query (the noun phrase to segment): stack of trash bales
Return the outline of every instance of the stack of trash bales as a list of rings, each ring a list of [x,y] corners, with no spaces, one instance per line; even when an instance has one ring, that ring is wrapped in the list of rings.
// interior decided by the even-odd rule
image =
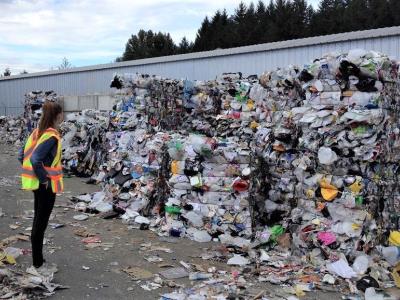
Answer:
[[[92,181],[103,184],[103,191],[90,196],[77,197],[76,200],[86,202],[87,206],[81,203],[81,207],[87,207],[88,209],[108,214],[104,216],[110,217],[121,214],[126,223],[134,223],[140,212],[146,216],[154,205],[156,194],[155,187],[162,158],[161,149],[169,135],[158,131],[153,128],[158,129],[159,124],[150,124],[146,113],[149,109],[148,104],[148,80],[155,80],[151,78],[139,76],[135,85],[131,85],[131,81],[120,87],[124,89],[119,100],[115,105],[113,110],[108,115],[108,124],[101,133],[101,141],[98,152],[104,159],[96,161],[97,170],[92,175]],[[144,222],[138,220],[139,225]],[[114,85],[117,79],[113,78]]]
[[[398,181],[400,83],[398,63],[379,53],[360,50],[353,50],[348,53],[327,55],[302,68],[292,66],[263,74],[250,90],[249,98],[254,101],[256,115],[253,123],[257,130],[252,139],[250,148],[256,152],[256,163],[251,164],[250,204],[256,220],[255,237],[248,248],[237,249],[227,263],[240,266],[257,262],[258,278],[260,282],[268,281],[275,284],[291,284],[286,292],[299,296],[320,286],[336,284],[337,289],[346,294],[354,294],[365,291],[365,298],[384,299],[383,295],[375,292],[375,288],[400,287],[398,272],[400,238],[398,209],[400,204]],[[200,289],[210,287],[206,294],[210,297],[210,289],[216,289],[215,282],[222,282],[222,290],[228,291],[230,281],[210,273],[211,279],[193,289],[180,291],[170,296],[184,299],[205,294]],[[211,252],[206,258],[214,257]]]
[[[44,91],[39,90],[35,91],[32,91],[26,94],[25,93],[24,110],[24,117],[27,121],[27,129],[29,133],[35,128],[37,127],[42,113],[42,106],[46,100],[60,102],[61,98],[53,91]]]
[[[43,91],[33,91],[25,94],[24,107],[24,113],[20,116],[0,116],[1,134],[0,141],[7,143],[12,144],[18,147],[25,141],[33,129],[37,127],[41,116],[43,103],[47,100],[54,101],[61,101],[61,98],[56,95],[53,91],[41,92]]]
[[[111,112],[111,123],[114,130],[107,134],[108,154],[108,163],[104,174],[106,183],[116,192],[115,207],[119,212],[123,213],[122,217],[125,222],[148,225],[148,219],[140,218],[140,214],[148,216],[156,203],[156,185],[162,160],[162,148],[169,135],[159,131],[161,125],[158,121],[161,117],[159,109],[154,98],[149,97],[151,92],[155,92],[156,88],[152,89],[153,83],[157,81],[157,77],[138,75],[127,81],[126,75],[123,79],[125,83],[121,87],[123,91],[121,98],[115,105],[115,110]]]
[[[113,127],[122,130],[116,138],[118,146],[129,141],[131,147],[149,144],[143,139],[157,139],[157,136],[162,136],[163,140],[157,143],[158,147],[153,154],[160,165],[166,158],[156,157],[161,153],[168,158],[167,168],[156,174],[159,178],[168,179],[168,194],[161,196],[157,191],[156,211],[166,216],[157,221],[163,232],[181,235],[187,234],[193,238],[195,232],[186,232],[185,228],[191,228],[194,218],[197,226],[204,227],[203,217],[213,229],[202,235],[210,239],[210,233],[216,238],[223,233],[228,225],[237,233],[250,235],[249,211],[247,198],[249,181],[241,179],[243,169],[248,177],[249,151],[247,142],[240,141],[240,126],[233,126],[238,119],[231,116],[232,111],[229,103],[238,100],[247,103],[247,95],[251,86],[248,79],[244,79],[242,84],[240,74],[226,74],[223,79],[207,82],[176,81],[143,75],[127,76],[116,75],[111,85],[124,91],[124,95],[111,114]],[[144,161],[137,153],[146,158],[144,149],[136,150],[136,155],[128,155],[124,150],[116,149],[115,156],[120,160],[121,155],[126,155],[125,165],[138,163],[137,157]],[[148,196],[141,199],[143,205],[128,206],[123,218],[134,217],[151,201]],[[224,118],[230,123],[218,127],[214,133],[207,130],[219,122],[218,115],[222,110],[220,99],[228,101]],[[210,135],[230,137],[215,139],[196,134],[188,135],[189,130]],[[200,128],[196,122],[200,120],[205,126]],[[158,135],[154,135],[155,130],[164,130]],[[218,228],[223,224],[224,230]],[[184,105],[185,113],[181,110]],[[183,114],[184,120],[179,119]],[[202,105],[207,102],[211,105]],[[178,130],[174,132],[170,128]]]
[[[108,140],[110,148],[108,156],[108,161],[104,172],[99,176],[103,176],[108,188],[113,190],[115,195],[115,205],[117,210],[124,213],[122,217],[128,223],[135,221],[140,212],[145,215],[149,214],[148,209],[153,203],[156,191],[155,189],[161,157],[161,148],[165,137],[163,133],[158,133],[154,135],[147,135],[145,131],[141,129],[133,131],[125,131],[108,134]]]
[[[26,135],[26,122],[24,118],[20,117],[0,116],[0,141],[3,143],[11,144],[16,146],[20,146]]]
[[[63,148],[63,166],[66,172],[85,177],[91,176],[97,173],[102,163],[106,161],[106,140],[105,135],[108,131],[110,119],[108,113],[101,112],[93,110],[85,110],[81,112],[69,114],[61,125],[60,130],[63,136],[62,142]]]
[[[257,256],[252,255],[251,259],[260,261],[267,265],[277,260],[294,263],[304,254],[312,251],[306,263],[314,267],[321,267],[340,278],[357,278],[365,273],[370,266],[376,274],[381,274],[385,264],[374,264],[370,251],[376,243],[387,240],[390,230],[398,229],[396,210],[398,203],[397,192],[390,196],[390,191],[397,191],[397,183],[398,113],[399,88],[398,65],[382,55],[372,52],[351,51],[346,55],[330,55],[317,60],[303,69],[291,67],[264,74],[259,83],[239,84],[232,94],[216,91],[214,83],[194,82],[189,93],[190,84],[184,80],[183,96],[186,113],[184,119],[193,125],[187,127],[206,136],[192,135],[182,132],[172,134],[167,144],[171,161],[170,194],[164,208],[165,218],[159,221],[162,231],[174,236],[188,236],[198,241],[207,241],[218,237],[220,241],[237,246],[250,246],[260,248]],[[250,150],[255,151],[259,163],[250,166],[249,184],[243,184],[242,177],[236,181],[250,189],[250,195],[237,193],[233,189],[235,180],[226,175],[234,160],[220,160],[214,152],[223,149],[224,137],[231,146],[243,140],[240,132],[246,132],[250,138]],[[255,240],[251,243],[250,236],[239,232],[250,229],[248,213],[241,216],[241,209],[247,206],[256,214]],[[294,277],[275,274],[268,269],[260,275],[260,280],[279,283],[288,281],[297,282]],[[279,259],[279,253],[282,249],[298,255]],[[233,205],[234,213],[227,208],[231,203],[243,203],[242,207]],[[248,168],[239,168],[233,174],[237,176]],[[246,225],[228,216],[240,216]],[[225,192],[228,198],[217,195]],[[383,274],[378,280],[386,281]],[[257,200],[250,203],[252,196]],[[386,247],[381,252],[389,252]],[[236,145],[233,152],[238,153]]]
[[[182,123],[183,106],[182,99],[183,81],[165,79],[158,76],[153,76],[138,74],[125,74],[124,76],[120,75],[115,75],[110,86],[122,90],[123,100],[119,103],[124,107],[118,107],[129,114],[130,110],[133,114],[126,121],[128,122],[127,126],[135,126],[139,119],[141,124],[148,132],[154,133],[161,130],[177,130]]]
[[[324,216],[341,223],[334,228],[339,235],[341,226],[349,226],[346,220],[336,214],[341,209],[354,208],[353,227],[362,228],[368,209],[378,220],[380,202],[378,194],[385,191],[384,184],[395,184],[396,165],[389,163],[396,160],[395,150],[398,131],[395,102],[398,96],[398,77],[395,64],[383,55],[372,52],[351,51],[346,55],[327,55],[302,69],[293,66],[263,74],[257,84],[255,77],[243,78],[237,73],[225,74],[215,81],[198,82],[167,80],[155,76],[137,75],[129,77],[116,75],[112,85],[125,89],[126,94],[111,113],[111,130],[107,132],[108,172],[119,162],[125,169],[125,174],[132,173],[133,168],[147,170],[149,160],[156,164],[151,173],[156,183],[160,173],[156,174],[162,162],[163,145],[167,145],[171,163],[170,174],[162,174],[169,180],[170,192],[166,209],[196,202],[209,205],[226,205],[220,196],[212,194],[225,192],[230,200],[237,196],[232,188],[235,177],[248,168],[250,153],[255,151],[259,162],[258,166],[251,166],[249,182],[259,178],[260,186],[252,188],[252,194],[257,201],[252,204],[259,227],[281,225],[296,235],[299,228],[290,224],[300,225],[314,220],[315,216]],[[171,220],[181,219],[187,211],[166,221],[166,229],[175,228],[171,224]],[[247,158],[240,163],[235,158],[243,151]],[[104,170],[96,180],[110,179]],[[222,170],[230,172],[232,168],[237,170],[229,176],[221,174]],[[388,201],[386,208],[396,206],[396,201]],[[236,203],[247,197],[240,193]],[[184,127],[203,135],[190,134]],[[147,147],[154,139],[157,146]],[[390,145],[383,146],[382,141],[388,141]],[[144,204],[151,203],[147,195]],[[220,151],[222,155],[214,155],[214,151]],[[200,152],[209,149],[207,155]],[[168,115],[173,121],[166,121]],[[167,211],[167,217],[174,215]]]
[[[249,98],[249,91],[253,84],[258,80],[254,75],[243,79],[241,73],[227,73],[212,81],[191,81],[185,80],[183,83],[184,86],[183,101],[186,113],[184,116],[184,121],[180,128],[184,129],[189,128],[195,132],[204,134],[211,137],[215,136],[222,137],[234,136],[247,140],[252,137],[253,133],[252,129],[248,125],[254,120],[255,112],[254,101]]]
[[[249,163],[250,150],[246,144],[240,144],[232,138],[211,138],[200,135],[191,134],[187,136],[173,135],[168,144],[168,151],[171,162],[171,176],[168,183],[171,188],[170,197],[165,204],[166,219],[161,230],[180,236],[185,234],[197,241],[204,242],[221,236],[226,232],[233,232],[237,235],[251,236],[251,223],[249,213],[248,192],[250,183],[248,179],[250,174]]]
[[[357,277],[375,264],[370,260],[362,270],[354,266],[366,256],[376,243],[386,242],[390,232],[399,228],[397,209],[399,205],[398,188],[399,122],[398,106],[399,100],[399,65],[382,54],[356,50],[344,55],[325,56],[301,70],[294,68],[284,69],[263,74],[258,85],[253,86],[250,96],[266,113],[259,116],[260,127],[255,136],[254,146],[259,156],[259,175],[262,179],[256,189],[258,220],[267,225],[263,230],[271,233],[273,226],[281,225],[289,235],[291,242],[289,248],[300,255],[313,250],[311,259],[318,265],[324,265],[336,275],[346,278]],[[343,257],[344,252],[347,259],[338,262],[332,257]],[[341,266],[348,272],[340,273]],[[346,269],[352,262],[354,267]]]

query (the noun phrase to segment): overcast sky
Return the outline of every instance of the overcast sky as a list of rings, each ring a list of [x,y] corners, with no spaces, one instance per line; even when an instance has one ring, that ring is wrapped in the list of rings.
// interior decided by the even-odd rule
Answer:
[[[194,40],[197,31],[205,15],[213,15],[216,10],[226,8],[231,15],[241,0],[117,0],[0,0],[0,72],[9,67],[14,75],[25,69],[29,72],[44,71],[60,64],[63,57],[67,57],[74,66],[81,66],[111,62],[123,53],[125,44],[131,34],[137,33],[139,29],[169,32],[177,44],[184,35],[190,40]],[[316,7],[320,0],[307,0]],[[242,0],[247,4],[253,1],[247,0]]]

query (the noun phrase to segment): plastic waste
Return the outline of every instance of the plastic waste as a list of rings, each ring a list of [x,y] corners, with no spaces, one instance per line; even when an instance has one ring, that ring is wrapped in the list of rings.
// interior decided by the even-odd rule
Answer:
[[[347,261],[341,259],[337,261],[329,264],[327,264],[327,267],[328,271],[341,277],[347,279],[349,279],[353,277],[356,277],[357,275],[352,268],[348,265]]]
[[[102,212],[108,212],[112,210],[113,208],[112,204],[109,203],[104,201],[100,201],[99,203],[98,201],[94,207],[97,211]]]
[[[284,229],[282,225],[274,225],[274,226],[270,228],[271,235],[270,236],[270,240],[274,242],[276,241],[279,236],[283,234],[285,230]]]
[[[187,213],[186,212],[185,216],[188,220],[190,224],[196,227],[202,227],[204,224],[203,220],[201,215],[199,215],[196,213],[192,211],[191,211]]]
[[[159,272],[160,274],[161,275],[167,279],[171,280],[176,279],[187,277],[189,275],[185,268],[179,267],[173,267],[175,268],[170,268]]]
[[[200,243],[207,242],[208,242],[212,240],[212,237],[205,231],[197,230],[193,235],[193,240],[195,240],[197,242],[202,242]]]
[[[78,215],[76,215],[72,218],[75,220],[79,221],[83,221],[88,219],[88,215],[82,214]]]
[[[383,294],[377,293],[376,292],[374,287],[370,287],[365,290],[365,300],[384,300],[384,298]]]
[[[389,247],[377,246],[377,250],[381,253],[385,260],[392,266],[396,265],[400,260],[400,247],[392,246]]]
[[[257,236],[261,243],[265,243],[268,242],[271,236],[271,232],[267,229],[268,230],[265,230],[261,232],[257,232]]]
[[[318,151],[318,158],[320,163],[324,165],[332,165],[338,158],[336,153],[329,148],[325,147],[321,147]]]
[[[178,293],[179,292],[174,292],[170,293],[167,293],[162,295],[160,299],[163,300],[184,300],[186,299],[186,295]]]
[[[339,192],[337,188],[333,185],[328,183],[325,179],[322,179],[320,183],[321,190],[321,194],[325,201],[331,201],[336,198]]]
[[[179,214],[181,212],[181,208],[176,206],[165,206],[165,211],[166,213],[175,214]]]
[[[338,234],[344,234],[350,237],[356,237],[360,235],[361,231],[361,230],[360,226],[356,225],[355,223],[349,222],[339,222],[339,223],[332,225],[331,228],[332,231]]]
[[[336,237],[333,233],[329,232],[318,232],[317,235],[318,240],[319,240],[324,244],[322,245],[328,246],[336,242]]]
[[[352,267],[353,269],[356,273],[361,275],[366,273],[367,270],[369,265],[369,259],[367,256],[363,255],[356,257]]]
[[[329,274],[325,274],[322,281],[325,283],[328,283],[332,285],[335,284],[335,280],[336,281],[334,277],[333,276]]]
[[[23,254],[22,249],[18,248],[11,247],[7,247],[4,249],[4,253],[7,255],[8,255],[12,256],[15,260],[16,259],[21,255]]]
[[[356,285],[357,289],[363,292],[365,292],[366,289],[370,287],[377,288],[379,288],[379,285],[375,278],[374,278],[370,276],[364,276],[364,277],[357,281]]]
[[[397,263],[395,267],[393,268],[392,273],[391,273],[397,287],[400,288],[400,263]]]
[[[229,265],[234,265],[243,266],[248,264],[251,262],[248,259],[240,255],[236,255],[236,254],[231,258],[227,261],[228,266]]]
[[[147,218],[139,215],[139,216],[136,217],[134,221],[139,224],[150,224],[150,220]]]
[[[209,279],[213,277],[213,275],[209,273],[204,273],[196,272],[194,273],[189,273],[189,280],[197,281],[198,280],[204,280]]]
[[[267,250],[261,249],[260,252],[260,258],[259,256],[260,261],[261,261],[265,262],[270,260],[271,258],[266,251]]]
[[[399,247],[400,245],[400,232],[398,231],[391,231],[389,237],[389,243],[390,245]]]

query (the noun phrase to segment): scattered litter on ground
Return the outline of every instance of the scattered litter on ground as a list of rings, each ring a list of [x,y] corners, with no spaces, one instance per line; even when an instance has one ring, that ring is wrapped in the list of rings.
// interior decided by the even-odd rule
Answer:
[[[165,278],[170,280],[188,277],[189,275],[189,274],[186,269],[185,269],[181,267],[176,267],[174,268],[170,268],[166,270],[160,271],[159,274]]]
[[[152,277],[153,277],[153,273],[150,272],[150,271],[137,267],[128,267],[121,270],[126,273],[134,280],[141,280],[148,279]]]
[[[89,237],[82,239],[82,242],[86,244],[101,243],[101,240],[99,236],[93,236]]]
[[[65,226],[65,224],[55,223],[51,223],[49,224],[52,229],[57,229],[61,228]]]
[[[78,215],[75,215],[73,218],[74,220],[81,221],[87,220],[89,218],[88,215],[82,214]]]

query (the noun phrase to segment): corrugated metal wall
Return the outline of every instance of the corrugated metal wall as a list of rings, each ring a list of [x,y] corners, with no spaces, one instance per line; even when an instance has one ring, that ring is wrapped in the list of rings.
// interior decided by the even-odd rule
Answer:
[[[260,74],[264,71],[293,64],[301,66],[329,52],[335,51],[342,52],[357,48],[379,51],[398,59],[400,54],[400,35],[356,40],[304,46],[293,48],[279,49],[267,51],[194,59],[125,67],[59,74],[44,76],[0,80],[0,115],[9,114],[17,114],[22,112],[22,104],[24,100],[24,94],[33,90],[53,90],[60,95],[110,94],[114,91],[108,87],[114,73],[136,73],[154,74],[172,78],[183,78],[203,80],[212,79],[225,72],[241,72],[245,75]]]

